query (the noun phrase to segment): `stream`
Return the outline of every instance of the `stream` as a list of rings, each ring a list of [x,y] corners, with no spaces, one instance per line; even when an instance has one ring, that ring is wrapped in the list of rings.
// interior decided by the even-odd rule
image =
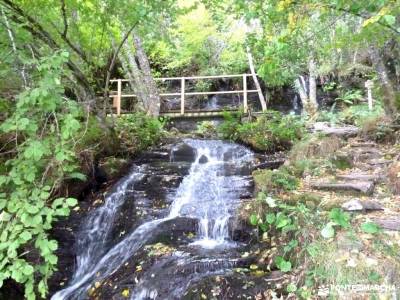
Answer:
[[[95,283],[104,281],[120,272],[123,267],[136,259],[145,246],[163,240],[169,235],[175,250],[152,262],[141,274],[140,278],[129,278],[129,299],[181,299],[191,285],[209,276],[228,273],[243,263],[238,250],[242,246],[240,242],[233,239],[232,221],[242,198],[250,198],[252,191],[251,168],[254,161],[253,153],[244,146],[217,140],[184,139],[181,143],[173,144],[164,160],[150,160],[141,164],[135,164],[128,175],[119,181],[114,188],[106,197],[103,205],[91,211],[83,222],[77,237],[76,248],[76,266],[75,271],[66,287],[53,295],[52,300],[73,299],[88,299],[88,291]],[[146,213],[136,221],[132,219],[132,229],[121,238],[114,239],[116,221],[124,211],[128,202],[134,202],[138,210]],[[141,188],[145,181],[157,190],[167,176],[171,182],[170,170],[180,170],[180,179],[163,191],[164,205],[160,205],[155,209],[150,209],[150,203],[162,195],[145,193]],[[182,226],[181,222],[197,231],[191,238],[176,229]],[[159,172],[159,178],[155,180],[152,176],[155,172]],[[179,178],[176,174],[172,179]]]

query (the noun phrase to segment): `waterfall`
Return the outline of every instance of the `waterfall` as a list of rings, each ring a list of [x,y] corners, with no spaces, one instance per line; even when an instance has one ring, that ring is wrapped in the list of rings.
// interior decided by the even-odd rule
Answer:
[[[199,220],[197,239],[190,245],[208,249],[218,247],[228,246],[233,244],[229,237],[228,222],[232,214],[240,203],[240,194],[246,187],[248,183],[246,177],[235,175],[238,169],[247,167],[252,162],[253,158],[252,152],[242,146],[217,140],[205,140],[185,139],[185,143],[195,150],[196,155],[188,174],[183,180],[177,190],[170,208],[169,213],[166,217],[153,220],[144,223],[135,229],[122,240],[107,251],[106,246],[106,241],[113,223],[115,213],[124,201],[126,192],[133,181],[140,179],[143,175],[143,169],[136,170],[118,185],[116,191],[107,198],[104,206],[99,208],[89,215],[79,236],[78,248],[83,248],[77,253],[78,267],[68,287],[56,293],[51,299],[55,300],[68,299],[84,299],[85,293],[94,281],[100,281],[112,274],[150,240],[152,233],[160,224],[178,217],[185,217],[194,218]]]

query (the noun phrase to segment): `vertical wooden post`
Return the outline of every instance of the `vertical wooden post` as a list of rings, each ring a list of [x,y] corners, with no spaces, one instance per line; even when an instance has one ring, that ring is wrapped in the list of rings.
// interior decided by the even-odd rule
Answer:
[[[365,87],[367,88],[368,102],[368,106],[370,111],[372,111],[373,107],[373,100],[372,95],[373,81],[371,80],[367,80],[365,83]]]
[[[122,83],[121,79],[118,79],[117,84],[117,92],[116,105],[117,115],[119,116],[121,112],[121,103],[122,87]]]
[[[244,113],[246,114],[248,112],[247,93],[247,74],[244,74],[243,77],[243,105]]]
[[[181,79],[181,115],[184,115],[185,101],[185,79],[183,76]]]

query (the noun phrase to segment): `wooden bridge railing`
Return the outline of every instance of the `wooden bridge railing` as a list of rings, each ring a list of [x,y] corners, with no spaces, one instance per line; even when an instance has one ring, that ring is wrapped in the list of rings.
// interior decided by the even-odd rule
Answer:
[[[253,76],[250,74],[238,74],[236,75],[225,75],[203,76],[179,77],[153,78],[157,81],[170,81],[179,80],[181,83],[181,87],[180,92],[176,93],[161,93],[160,96],[180,96],[180,115],[184,116],[185,112],[185,96],[204,95],[232,94],[242,93],[243,97],[243,109],[246,114],[248,110],[248,93],[260,93],[260,90],[247,89],[247,77]],[[185,92],[185,85],[186,81],[191,80],[207,79],[230,78],[239,78],[242,78],[242,90],[224,91],[193,92]],[[129,97],[136,97],[136,94],[123,94],[122,89],[122,83],[130,81],[127,79],[114,79],[109,81],[112,83],[117,83],[117,91],[110,91],[110,97],[113,98],[113,106],[116,110],[117,115],[121,115],[121,99]]]

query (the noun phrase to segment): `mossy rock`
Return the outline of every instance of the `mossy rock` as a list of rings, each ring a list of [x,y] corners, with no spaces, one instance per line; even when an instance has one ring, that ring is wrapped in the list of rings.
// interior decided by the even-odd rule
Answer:
[[[305,205],[310,208],[316,208],[320,204],[322,200],[322,196],[316,193],[308,192],[309,193],[294,194],[288,195],[290,196],[283,200],[290,205],[295,205],[300,203]]]
[[[307,159],[311,157],[315,158],[322,157],[328,157],[334,153],[343,146],[343,141],[339,138],[335,136],[326,137],[326,136],[313,135],[295,144],[289,155],[289,160],[294,162]]]
[[[129,160],[127,159],[113,157],[109,157],[107,158],[106,158],[102,161],[101,166],[108,176],[112,177],[118,174],[122,168],[124,168],[127,164]]]
[[[256,188],[258,191],[269,192],[273,191],[282,190],[288,191],[296,189],[299,183],[299,179],[292,175],[289,170],[285,165],[280,168],[275,170],[266,170],[268,169],[261,170],[257,170],[253,172],[253,176]]]

